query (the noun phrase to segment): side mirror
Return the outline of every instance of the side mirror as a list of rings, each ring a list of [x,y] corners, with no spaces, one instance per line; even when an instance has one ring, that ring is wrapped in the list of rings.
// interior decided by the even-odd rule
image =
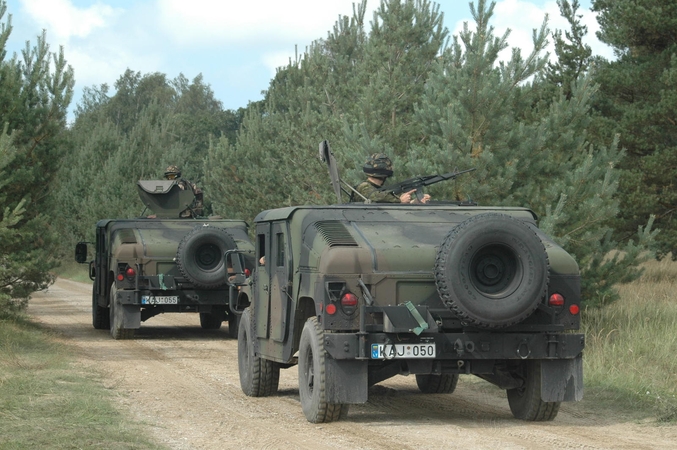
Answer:
[[[228,284],[237,286],[246,285],[246,278],[244,257],[240,251],[236,250],[230,250],[225,253],[226,266],[228,268]]]
[[[88,255],[87,247],[87,243],[83,242],[81,242],[76,244],[75,251],[75,261],[82,264],[87,262],[87,253]]]

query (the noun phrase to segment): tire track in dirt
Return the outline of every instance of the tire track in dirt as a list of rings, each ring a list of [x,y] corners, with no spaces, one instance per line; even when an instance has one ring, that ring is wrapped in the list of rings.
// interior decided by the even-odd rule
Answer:
[[[162,314],[143,324],[133,341],[114,341],[104,330],[95,330],[91,324],[91,285],[60,279],[45,292],[36,293],[30,303],[29,314],[59,335],[77,351],[79,362],[101,373],[104,386],[115,391],[120,409],[142,423],[155,440],[173,449],[283,448],[318,449],[411,449],[428,448],[531,449],[554,448],[589,449],[623,448],[632,449],[669,449],[677,442],[677,427],[637,424],[620,416],[600,417],[586,403],[564,404],[555,422],[527,423],[512,419],[504,392],[474,378],[461,377],[456,393],[445,395],[426,395],[419,393],[413,377],[397,377],[370,388],[370,401],[363,405],[352,405],[347,420],[328,424],[310,424],[305,420],[299,403],[296,367],[281,371],[279,393],[275,396],[264,398],[247,398],[240,390],[237,363],[237,342],[228,337],[227,325],[216,331],[201,330],[197,314]]]

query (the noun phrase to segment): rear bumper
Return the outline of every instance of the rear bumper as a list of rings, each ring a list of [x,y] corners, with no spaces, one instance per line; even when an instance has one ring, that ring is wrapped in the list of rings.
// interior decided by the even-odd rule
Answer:
[[[330,357],[325,359],[325,371],[331,387],[328,391],[328,401],[335,403],[362,403],[367,401],[368,386],[399,374],[441,374],[445,373],[474,374],[504,389],[514,389],[521,386],[521,381],[512,372],[527,360],[539,360],[541,368],[540,388],[542,400],[547,402],[576,401],[583,399],[582,353],[584,346],[584,335],[563,333],[434,333],[417,335],[413,334],[371,333],[360,336],[355,333],[325,333],[324,346]],[[383,344],[435,345],[437,355],[433,358],[374,358],[371,350]]]
[[[229,299],[229,290],[227,289],[219,290],[117,290],[117,298],[122,305],[137,305],[141,307],[162,307],[165,309],[184,309],[184,310],[203,305],[218,306],[227,306]],[[176,297],[177,303],[162,303],[163,299]]]
[[[436,349],[435,360],[463,361],[474,360],[514,360],[537,359],[573,359],[581,354],[585,345],[585,338],[583,334],[560,333],[512,333],[478,332],[476,333],[424,333],[418,336],[412,333],[369,333],[362,336],[358,333],[325,333],[325,348],[332,358],[338,360],[352,359],[382,361],[383,359],[372,358],[372,348],[377,344],[434,344]]]

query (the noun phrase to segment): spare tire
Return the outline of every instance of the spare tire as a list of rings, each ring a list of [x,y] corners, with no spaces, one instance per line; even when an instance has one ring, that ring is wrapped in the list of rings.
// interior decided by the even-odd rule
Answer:
[[[535,226],[504,214],[490,213],[475,216],[461,223],[450,231],[443,241],[436,257],[435,270],[435,279],[438,292],[441,298],[456,314],[465,323],[485,328],[499,328],[519,323],[531,315],[545,296],[549,278],[549,264],[544,245],[536,233]]]
[[[226,285],[227,279],[227,271],[223,254],[228,250],[236,248],[235,240],[226,230],[207,225],[194,228],[183,238],[178,247],[176,258],[177,265],[182,275],[196,286],[200,288],[213,289]]]

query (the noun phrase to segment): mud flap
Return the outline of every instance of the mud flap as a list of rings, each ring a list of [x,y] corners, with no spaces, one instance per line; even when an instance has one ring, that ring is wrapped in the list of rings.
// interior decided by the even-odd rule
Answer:
[[[136,305],[121,305],[123,317],[122,318],[122,327],[126,329],[140,329],[140,317],[141,319],[140,307]]]
[[[118,290],[116,294],[117,298],[117,306],[121,306],[121,308],[116,308],[116,315],[121,314],[122,316],[122,328],[127,329],[140,329],[141,317],[140,306],[136,304],[132,304],[134,300],[134,294],[132,291],[122,290]]]
[[[368,365],[367,361],[348,360],[338,360],[332,359],[328,354],[325,361],[326,393],[328,402],[334,404],[343,404],[366,403],[368,395]]]
[[[582,355],[578,355],[575,359],[546,360],[542,360],[541,369],[541,399],[545,402],[578,401],[582,400],[583,396],[583,382]]]

